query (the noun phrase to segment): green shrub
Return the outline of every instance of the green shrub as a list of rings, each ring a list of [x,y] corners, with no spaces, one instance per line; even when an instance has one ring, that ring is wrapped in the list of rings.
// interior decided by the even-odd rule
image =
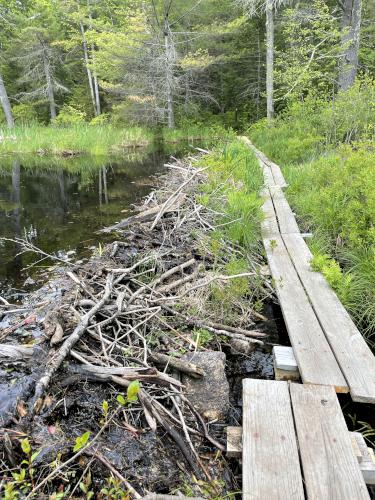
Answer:
[[[58,116],[54,119],[54,124],[63,126],[84,123],[86,118],[86,113],[70,105],[66,104],[61,108]]]

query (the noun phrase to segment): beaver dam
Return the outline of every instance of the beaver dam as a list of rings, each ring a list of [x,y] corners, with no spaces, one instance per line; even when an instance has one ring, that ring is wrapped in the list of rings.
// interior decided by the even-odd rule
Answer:
[[[225,252],[214,249],[212,236],[218,227],[233,223],[229,216],[199,202],[202,189],[207,180],[207,169],[199,167],[199,156],[167,165],[167,172],[157,179],[157,188],[135,208],[136,214],[103,232],[116,234],[116,239],[86,263],[61,267],[50,281],[17,306],[2,301],[0,412],[2,441],[1,446],[2,487],[10,499],[13,491],[20,491],[28,498],[92,497],[103,498],[139,498],[152,494],[221,498],[241,493],[241,471],[238,461],[226,457],[226,426],[241,425],[241,379],[246,376],[274,378],[270,350],[277,337],[277,327],[273,315],[271,279],[262,259],[248,256],[244,248],[229,241],[222,242]],[[232,262],[246,263],[247,272],[236,269]],[[17,244],[28,248],[28,241],[18,240]],[[225,207],[225,197],[219,202]]]

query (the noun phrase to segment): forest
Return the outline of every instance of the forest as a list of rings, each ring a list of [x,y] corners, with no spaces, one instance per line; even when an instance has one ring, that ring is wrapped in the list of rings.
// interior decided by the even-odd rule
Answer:
[[[0,498],[144,500],[201,499],[221,500],[286,498],[278,479],[289,473],[278,469],[294,454],[284,442],[288,426],[285,408],[293,407],[288,446],[295,438],[301,498],[375,499],[375,416],[375,16],[375,0],[0,0]],[[318,397],[318,411],[310,399],[307,414],[313,419],[327,403],[328,419],[300,433],[292,388],[333,390]],[[268,393],[269,384],[285,384],[287,399]],[[303,438],[312,430],[307,455],[315,471],[309,476]],[[362,455],[351,447],[348,436],[359,439]],[[294,253],[293,241],[298,241],[303,255]],[[258,421],[257,404],[264,404],[262,419]],[[277,347],[286,357],[278,366]],[[314,495],[316,476],[322,489]]]

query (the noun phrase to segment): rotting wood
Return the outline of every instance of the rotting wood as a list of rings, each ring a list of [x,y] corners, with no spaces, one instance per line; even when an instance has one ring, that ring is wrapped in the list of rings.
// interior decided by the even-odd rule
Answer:
[[[303,482],[299,463],[299,459],[288,386],[287,382],[280,382],[252,379],[244,379],[243,384],[243,500],[257,499],[278,500],[291,499],[304,499]]]
[[[175,357],[168,356],[164,354],[159,353],[155,353],[149,356],[149,360],[157,364],[159,364],[165,367],[170,367],[175,369],[181,372],[185,373],[194,378],[199,378],[204,377],[205,373],[202,368],[193,363],[188,362]]]
[[[333,388],[313,385],[290,384],[290,392],[304,478],[304,482],[308,498],[351,500],[362,500],[370,498],[354,452],[341,408]]]

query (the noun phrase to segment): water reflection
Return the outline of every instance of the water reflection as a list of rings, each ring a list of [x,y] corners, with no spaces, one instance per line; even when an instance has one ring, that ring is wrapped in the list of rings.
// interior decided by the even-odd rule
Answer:
[[[151,176],[162,170],[167,157],[166,153],[137,151],[124,158],[86,157],[60,160],[40,157],[12,158],[0,159],[0,236],[10,238],[27,236],[36,245],[49,253],[74,250],[78,256],[89,255],[89,248],[105,240],[103,235],[99,237],[94,233],[100,228],[112,224],[124,216],[120,211],[131,210],[131,205],[149,192],[153,182]],[[14,242],[0,242],[0,295],[6,295],[10,287],[24,288],[24,282],[28,275],[23,269],[38,258],[33,255],[20,253],[20,249]]]

